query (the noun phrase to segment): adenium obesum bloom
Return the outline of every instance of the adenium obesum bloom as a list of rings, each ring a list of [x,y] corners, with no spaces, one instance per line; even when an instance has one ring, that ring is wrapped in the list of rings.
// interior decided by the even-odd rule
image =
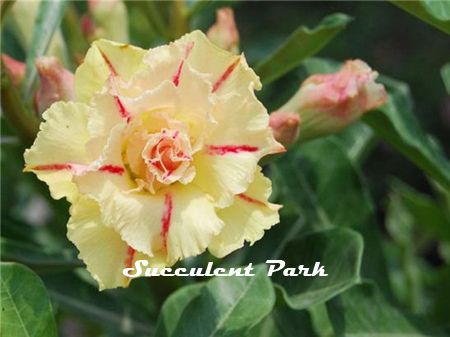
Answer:
[[[60,100],[69,101],[74,99],[74,75],[69,70],[65,69],[58,59],[52,56],[48,57],[43,57],[37,58],[35,62],[40,82],[39,88],[37,90],[34,101],[37,112],[40,114],[48,108],[55,102]]]
[[[308,77],[302,84],[299,90],[280,110],[297,112],[301,118],[300,140],[306,140],[337,132],[359,119],[362,114],[383,104],[387,97],[384,86],[375,82],[378,73],[372,70],[367,64],[360,60],[348,60],[338,72],[330,74],[318,74]]]
[[[215,256],[222,257],[243,246],[245,241],[252,243],[261,238],[266,230],[279,221],[278,211],[280,206],[268,202],[272,184],[261,172],[258,162],[265,155],[284,151],[283,146],[274,140],[266,110],[253,93],[261,87],[259,79],[247,65],[243,55],[237,56],[215,47],[200,31],[195,31],[168,45],[148,50],[104,40],[95,41],[75,74],[76,102],[56,102],[42,115],[45,121],[32,147],[25,152],[26,171],[31,171],[48,184],[53,198],[66,197],[71,203],[68,237],[77,247],[87,267],[102,289],[128,285],[129,281],[122,273],[123,268],[128,268],[138,259],[148,260],[150,267],[171,266],[178,260],[199,254],[207,249]]]

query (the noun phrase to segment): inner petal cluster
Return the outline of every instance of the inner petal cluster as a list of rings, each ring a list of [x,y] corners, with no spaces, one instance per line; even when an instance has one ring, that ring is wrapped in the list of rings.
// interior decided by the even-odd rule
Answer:
[[[162,187],[178,182],[186,184],[192,181],[195,175],[195,168],[192,164],[192,149],[189,137],[185,132],[177,129],[164,128],[159,132],[152,133],[138,132],[132,134],[126,145],[124,161],[128,163],[131,173],[139,187],[144,188],[152,193],[154,193]]]

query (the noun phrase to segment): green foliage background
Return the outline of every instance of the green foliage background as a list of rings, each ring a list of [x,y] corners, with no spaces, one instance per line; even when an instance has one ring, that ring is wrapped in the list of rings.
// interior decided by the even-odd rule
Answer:
[[[199,28],[205,31],[214,21],[215,9],[233,5],[241,39],[241,49],[264,82],[264,89],[258,95],[271,112],[287,100],[309,74],[334,71],[344,59],[361,58],[382,74],[381,80],[389,91],[389,102],[341,133],[298,145],[265,168],[274,185],[273,199],[284,205],[281,222],[252,247],[246,247],[215,263],[223,267],[262,262],[268,259],[282,258],[291,266],[321,261],[330,276],[325,278],[268,278],[262,264],[253,278],[159,278],[134,280],[129,288],[100,292],[78,259],[76,250],[65,237],[68,214],[66,201],[52,201],[45,186],[32,175],[22,173],[23,163],[22,154],[28,139],[22,135],[36,127],[37,118],[31,114],[31,99],[35,75],[32,64],[35,57],[44,54],[55,28],[61,27],[68,49],[68,63],[74,71],[75,53],[84,53],[89,45],[80,38],[79,17],[87,9],[86,2],[48,2],[41,6],[41,23],[33,33],[33,44],[27,51],[22,47],[8,17],[8,2],[2,4],[2,52],[28,63],[27,79],[20,92],[15,92],[7,77],[2,73],[1,200],[1,314],[0,335],[4,337],[101,336],[242,336],[305,337],[350,336],[354,337],[443,336],[450,332],[450,170],[450,126],[449,65],[450,1],[423,1],[408,2],[188,2],[187,12],[179,13],[176,2],[127,2],[131,43],[147,48],[166,42],[191,29]],[[184,266],[203,266],[214,258],[205,254],[183,262]],[[30,111],[25,130],[21,127],[20,111]],[[173,16],[181,16],[185,25],[174,25]]]

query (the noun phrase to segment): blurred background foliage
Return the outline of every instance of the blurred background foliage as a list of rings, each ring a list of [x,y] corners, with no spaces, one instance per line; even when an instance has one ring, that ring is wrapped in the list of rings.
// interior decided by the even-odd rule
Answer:
[[[323,47],[307,53],[308,58],[266,85],[258,95],[270,112],[275,110],[293,95],[306,75],[333,70],[338,62],[359,57],[380,72],[392,98],[385,112],[378,111],[340,133],[297,146],[265,169],[274,181],[274,200],[283,204],[282,221],[252,247],[246,247],[215,263],[225,266],[264,262],[268,258],[282,258],[290,265],[321,261],[332,276],[324,279],[274,278],[271,283],[259,268],[254,280],[218,279],[207,280],[186,278],[135,279],[129,288],[100,292],[78,259],[76,250],[66,238],[68,203],[51,199],[46,187],[31,175],[22,173],[24,143],[20,141],[21,131],[11,116],[17,106],[7,105],[10,85],[2,74],[1,177],[2,260],[28,265],[43,280],[43,284],[29,269],[17,264],[2,264],[2,308],[14,302],[25,307],[25,318],[34,310],[51,313],[38,321],[31,319],[18,327],[2,318],[2,337],[21,337],[30,331],[37,336],[251,336],[443,336],[450,331],[450,195],[446,157],[450,154],[450,99],[448,85],[449,39],[450,5],[444,1],[433,7],[433,2],[292,2],[190,1],[186,7],[180,2],[128,1],[123,10],[128,19],[129,43],[148,48],[165,43],[196,27],[205,31],[214,23],[216,10],[224,6],[233,7],[241,39],[240,46],[251,66],[256,66],[274,52],[299,26],[316,27],[326,15],[339,12],[351,17]],[[86,1],[50,2],[44,17],[51,32],[45,42],[46,31],[32,32],[26,21],[32,22],[39,5],[35,2],[24,3],[29,17],[11,15],[16,3],[2,2],[1,52],[27,63],[28,92],[16,93],[14,102],[30,113],[30,129],[38,119],[32,112],[32,92],[36,85],[32,77],[34,57],[49,51],[58,56],[65,66],[73,71],[89,46],[82,17],[89,11]],[[202,266],[214,258],[206,254],[183,262],[183,266]],[[415,124],[404,115],[416,117],[421,126],[416,131]],[[56,327],[48,303],[47,292],[53,305]],[[16,299],[11,289],[20,294]]]

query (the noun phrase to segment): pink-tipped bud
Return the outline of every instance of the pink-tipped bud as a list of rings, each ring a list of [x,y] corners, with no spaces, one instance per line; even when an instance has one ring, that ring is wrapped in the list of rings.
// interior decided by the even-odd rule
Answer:
[[[74,99],[74,76],[71,72],[64,68],[58,59],[54,57],[39,57],[35,62],[40,81],[40,85],[35,96],[35,106],[39,115],[43,113],[53,103],[60,100],[67,101]]]
[[[223,49],[227,50],[233,53],[239,53],[239,34],[234,18],[234,13],[232,9],[227,7],[217,10],[216,15],[216,23],[212,26],[210,28],[207,33],[208,38],[215,44]]]
[[[387,96],[384,86],[375,82],[378,73],[374,71],[364,62],[360,60],[348,60],[338,72],[331,74],[322,74],[312,75],[303,82],[299,90],[281,109],[298,112],[302,120],[300,140],[306,140],[337,132],[359,119],[364,113],[385,103]]]
[[[284,111],[276,111],[270,114],[269,124],[273,131],[274,136],[276,140],[286,147],[290,146],[296,142],[299,136],[300,116],[296,113]]]
[[[21,82],[25,75],[25,63],[16,60],[12,58],[5,54],[2,54],[1,56],[3,64],[11,79],[13,84],[16,86],[19,86]]]

